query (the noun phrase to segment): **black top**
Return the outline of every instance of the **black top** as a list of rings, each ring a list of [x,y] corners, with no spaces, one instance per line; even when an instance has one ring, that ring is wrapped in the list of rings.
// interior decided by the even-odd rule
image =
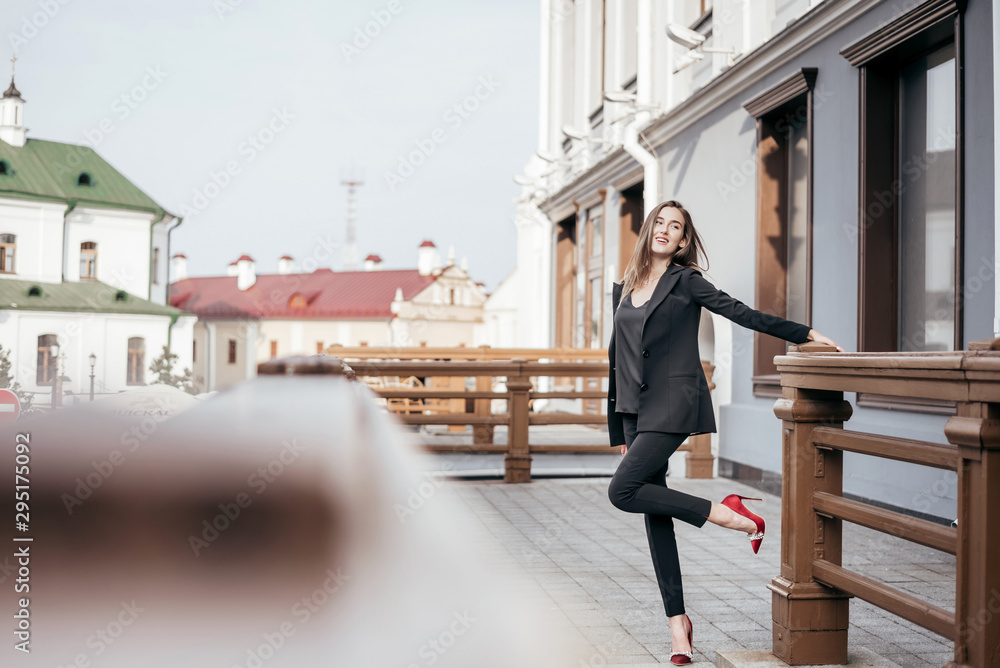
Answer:
[[[630,293],[622,303],[623,308],[619,308],[614,315],[615,334],[617,340],[615,365],[617,395],[616,400],[616,413],[638,413],[642,369],[641,356],[642,351],[640,337],[644,317],[649,300],[638,307],[633,306]]]

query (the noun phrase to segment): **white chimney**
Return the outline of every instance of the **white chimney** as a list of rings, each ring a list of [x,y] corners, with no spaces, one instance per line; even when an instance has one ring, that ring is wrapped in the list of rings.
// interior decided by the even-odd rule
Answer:
[[[435,244],[429,240],[425,240],[420,246],[418,250],[418,273],[423,276],[430,275],[434,269],[435,259],[437,255]]]
[[[0,99],[0,139],[14,147],[23,147],[26,142],[26,129],[23,124],[23,111],[24,101],[15,86],[13,76],[11,84]]]
[[[366,257],[365,261],[364,266],[365,271],[376,271],[381,269],[381,265],[382,261],[381,257],[375,254],[371,254]]]
[[[462,270],[467,274],[468,272],[468,262],[467,257],[463,257],[460,265]]]
[[[247,290],[255,284],[256,278],[253,259],[247,255],[242,255],[237,261],[237,286],[239,290]]]
[[[187,270],[187,263],[186,256],[182,254],[175,254],[172,258],[171,271],[171,275],[174,282],[184,280],[188,277]]]
[[[236,261],[232,261],[227,267],[227,276],[238,276],[238,266]]]
[[[294,269],[293,264],[293,259],[290,255],[285,255],[279,258],[278,265],[278,274],[292,274]]]
[[[449,245],[448,249],[447,264],[450,265],[455,265],[455,249],[454,245]]]

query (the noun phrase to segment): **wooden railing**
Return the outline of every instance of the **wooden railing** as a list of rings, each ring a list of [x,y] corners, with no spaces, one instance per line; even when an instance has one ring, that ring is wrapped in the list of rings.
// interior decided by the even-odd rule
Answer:
[[[856,596],[955,642],[952,668],[1000,666],[1000,339],[974,343],[968,352],[831,354],[826,347],[811,343],[776,359],[784,393],[773,411],[783,421],[782,534],[780,574],[772,580],[773,654],[790,665],[841,664],[847,661],[849,597]],[[958,529],[843,498],[842,456],[844,450],[958,472]],[[956,555],[956,601],[954,613],[842,567],[842,524],[845,520]],[[843,399],[844,391],[957,401],[957,412],[943,428],[948,445],[848,431],[842,426],[852,415],[851,405]]]
[[[455,426],[464,432],[466,424],[474,426],[472,444],[425,444],[424,449],[433,452],[505,453],[505,482],[525,482],[531,479],[531,453],[611,453],[610,444],[561,443],[557,444],[530,443],[528,427],[532,425],[574,424],[604,425],[608,418],[599,410],[607,395],[601,388],[601,379],[608,376],[607,352],[602,350],[574,349],[409,348],[334,347],[326,352],[347,361],[360,379],[383,378],[403,379],[411,377],[451,381],[431,383],[424,387],[372,387],[373,391],[388,402],[401,401],[406,410],[395,410],[397,419],[406,424]],[[691,437],[680,449],[687,451],[687,477],[713,478],[714,459],[709,434]],[[540,399],[581,399],[598,403],[597,411],[590,413],[537,413],[530,410],[533,402]],[[583,377],[586,389],[539,391],[537,379],[542,377],[575,380]],[[494,444],[493,429],[497,425],[508,425],[507,445]],[[496,399],[507,400],[507,413],[491,413],[491,402]],[[494,381],[503,378],[505,391],[493,391]],[[465,378],[475,378],[475,390],[465,390]],[[418,406],[428,401],[442,402],[420,412]],[[703,363],[711,387],[712,364]]]

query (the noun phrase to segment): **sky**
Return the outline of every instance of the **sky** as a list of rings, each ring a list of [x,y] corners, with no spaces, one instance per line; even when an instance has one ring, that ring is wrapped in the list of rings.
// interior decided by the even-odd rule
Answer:
[[[171,253],[185,253],[190,275],[223,275],[227,265],[245,252],[255,259],[258,273],[275,273],[280,255],[294,256],[297,270],[342,269],[347,211],[346,179],[358,179],[356,236],[359,265],[370,252],[381,256],[387,269],[416,268],[418,247],[425,238],[436,242],[443,262],[453,245],[457,262],[467,256],[470,274],[492,291],[516,266],[515,198],[521,189],[513,181],[537,145],[539,8],[537,0],[181,0],[157,3],[114,0],[5,0],[0,29],[8,55],[16,52],[16,84],[26,102],[24,116],[29,137],[89,145],[167,210],[185,218],[172,237]]]

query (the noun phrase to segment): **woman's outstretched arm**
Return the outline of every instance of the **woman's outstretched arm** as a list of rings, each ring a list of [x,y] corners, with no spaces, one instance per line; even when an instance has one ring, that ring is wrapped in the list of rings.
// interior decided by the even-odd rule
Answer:
[[[796,344],[814,340],[836,346],[839,352],[844,352],[842,348],[828,338],[805,325],[773,315],[760,312],[735,299],[706,280],[699,271],[693,270],[689,277],[689,285],[694,301],[700,305],[746,328],[765,333]]]

